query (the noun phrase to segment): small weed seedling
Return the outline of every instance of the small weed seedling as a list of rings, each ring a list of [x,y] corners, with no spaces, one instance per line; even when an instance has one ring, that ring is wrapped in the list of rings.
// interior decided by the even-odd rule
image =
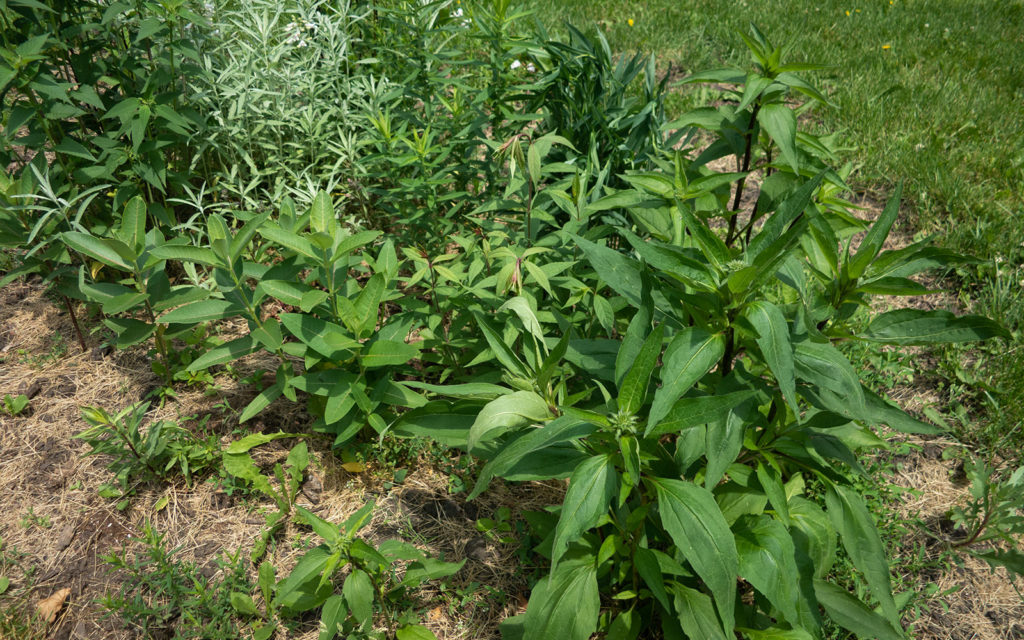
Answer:
[[[29,407],[30,400],[27,395],[21,394],[13,398],[11,395],[5,395],[3,401],[3,411],[10,416],[17,416],[26,411]]]
[[[283,466],[279,463],[274,466],[274,473],[278,486],[275,488],[267,477],[263,475],[253,459],[248,453],[251,449],[277,439],[297,436],[289,433],[280,432],[273,434],[252,434],[232,443],[223,453],[224,470],[232,476],[245,482],[254,489],[272,499],[277,507],[277,511],[267,514],[265,527],[253,549],[251,556],[253,562],[258,561],[265,553],[267,544],[273,536],[283,525],[292,508],[303,481],[303,475],[309,464],[308,448],[305,442],[301,442],[291,449]]]

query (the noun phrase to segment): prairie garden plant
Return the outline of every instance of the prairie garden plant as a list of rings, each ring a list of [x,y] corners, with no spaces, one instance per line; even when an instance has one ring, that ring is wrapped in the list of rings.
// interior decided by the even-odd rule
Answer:
[[[668,119],[654,56],[614,57],[607,39],[571,29],[568,43],[520,27],[521,13],[507,1],[356,4],[351,2],[71,4],[49,0],[4,6],[5,149],[16,168],[0,182],[0,238],[13,266],[0,283],[40,271],[73,310],[79,300],[118,349],[147,344],[164,386],[206,380],[254,352],[269,353],[276,368],[237,416],[242,430],[275,401],[303,403],[312,419],[307,437],[368,451],[387,438],[425,437],[481,462],[470,501],[504,481],[569,480],[563,502],[528,517],[546,570],[533,587],[526,612],[501,624],[505,638],[584,640],[599,632],[609,638],[818,638],[831,623],[864,638],[903,638],[903,619],[882,542],[860,488],[876,483],[860,457],[886,447],[885,431],[937,435],[941,429],[908,415],[864,385],[850,354],[863,349],[960,343],[1010,337],[998,323],[984,317],[914,309],[877,312],[876,297],[929,294],[912,276],[972,262],[927,240],[886,248],[900,206],[900,189],[870,224],[843,197],[851,167],[837,168],[837,137],[805,131],[797,115],[829,104],[804,75],[818,66],[791,62],[755,26],[742,35],[753,65],[696,73],[684,81],[722,87],[727,99]],[[165,421],[145,425],[146,404],[120,411],[86,408],[84,441],[115,459],[109,495],[127,501],[136,482],[216,466],[274,503],[249,559],[260,563],[256,588],[237,569],[229,589],[210,600],[216,612],[231,608],[260,638],[315,610],[328,637],[432,637],[409,608],[409,591],[461,569],[396,540],[373,547],[355,535],[372,515],[367,505],[342,524],[329,522],[295,504],[311,457],[305,439],[267,477],[248,452],[291,433],[250,433],[223,449]],[[953,514],[967,534],[949,544],[1020,573],[1024,557],[1013,548],[976,547],[1019,534],[1020,476],[972,463],[973,501]],[[264,552],[290,519],[309,526],[322,540],[281,580]],[[481,522],[494,536],[513,530],[506,522]],[[121,597],[118,610],[152,606]],[[163,540],[154,531],[148,540],[157,559]]]

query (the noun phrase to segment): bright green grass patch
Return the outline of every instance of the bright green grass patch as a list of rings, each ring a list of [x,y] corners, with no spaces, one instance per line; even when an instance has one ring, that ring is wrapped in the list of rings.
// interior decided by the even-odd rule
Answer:
[[[995,255],[1020,256],[1024,225],[1020,207],[1024,194],[1024,63],[1019,35],[1024,31],[1024,3],[967,3],[952,1],[803,2],[799,0],[736,3],[710,0],[682,3],[659,0],[643,3],[570,1],[537,4],[540,19],[555,29],[566,20],[585,28],[602,27],[614,48],[654,50],[663,69],[670,63],[685,74],[715,65],[744,63],[749,56],[736,32],[754,21],[773,41],[790,46],[789,59],[833,65],[831,69],[813,75],[837,107],[818,110],[823,129],[841,131],[852,151],[848,157],[861,165],[860,179],[876,183],[905,182],[910,201],[916,205],[920,228],[945,232],[948,244],[984,257]]]

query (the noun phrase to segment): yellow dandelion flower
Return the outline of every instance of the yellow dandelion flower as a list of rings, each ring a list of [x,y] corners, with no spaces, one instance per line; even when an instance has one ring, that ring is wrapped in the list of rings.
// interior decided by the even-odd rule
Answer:
[[[631,27],[634,26],[634,20],[631,18],[627,20],[627,24]]]
[[[851,16],[851,13],[848,9],[847,11],[846,9],[845,14],[847,17]]]
[[[891,49],[891,45],[887,44],[882,45],[882,47],[883,50],[887,50]]]

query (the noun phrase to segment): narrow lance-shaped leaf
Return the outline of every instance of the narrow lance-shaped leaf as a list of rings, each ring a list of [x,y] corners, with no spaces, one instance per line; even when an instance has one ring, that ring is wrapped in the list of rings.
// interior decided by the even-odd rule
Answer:
[[[842,486],[830,486],[825,495],[829,516],[838,533],[841,540],[855,567],[863,573],[872,593],[881,605],[882,611],[886,618],[895,626],[899,626],[899,615],[892,593],[889,567],[885,553],[878,531],[862,498],[849,488]]]
[[[624,377],[631,367],[651,329],[654,309],[653,300],[651,296],[651,283],[650,278],[644,276],[641,294],[641,302],[628,327],[617,354],[615,365],[615,385],[620,386]]]
[[[792,109],[781,103],[769,103],[764,105],[759,112],[757,118],[761,126],[779,147],[785,160],[792,168],[795,174],[799,174],[799,165],[796,147],[796,131],[797,127],[796,116]]]
[[[882,248],[885,240],[889,233],[898,215],[899,205],[902,189],[902,185],[898,185],[895,191],[880,215],[870,228],[861,243],[856,254],[849,261],[847,267],[847,274],[852,279],[857,279],[863,274]]]
[[[620,412],[629,415],[635,415],[643,405],[646,398],[651,375],[657,363],[658,358],[661,352],[664,333],[664,325],[659,325],[650,335],[644,343],[628,372],[623,378],[618,397],[618,405]]]
[[[772,373],[776,378],[784,398],[795,414],[800,415],[796,395],[795,368],[793,357],[793,348],[790,341],[789,326],[781,310],[772,303],[765,301],[756,301],[747,306],[745,313],[746,317],[757,331],[759,336],[756,340]]]
[[[921,345],[941,343],[956,343],[985,340],[995,337],[1001,337],[1010,340],[1012,335],[997,322],[982,316],[974,315],[956,316],[949,311],[941,310],[899,309],[876,316],[861,337],[873,341],[903,345]]]
[[[569,543],[597,524],[607,512],[618,490],[618,479],[611,455],[603,455],[590,458],[577,466],[570,478],[569,487],[564,498],[560,518],[556,527],[552,551],[552,572],[557,566],[558,560],[568,548]]]
[[[651,431],[668,414],[677,400],[721,360],[726,344],[721,334],[711,334],[697,327],[690,327],[678,332],[666,349],[661,370],[662,387],[656,391],[648,420],[647,429]]]
[[[736,578],[738,571],[738,557],[733,535],[711,492],[690,482],[672,479],[658,478],[652,480],[658,497],[658,511],[662,524],[679,550],[708,586],[716,603],[726,633],[731,636],[734,625],[734,610],[736,595]]]
[[[814,595],[833,621],[852,632],[861,640],[904,640],[904,635],[896,631],[886,619],[865,605],[846,591],[835,585],[819,580],[814,580]]]

